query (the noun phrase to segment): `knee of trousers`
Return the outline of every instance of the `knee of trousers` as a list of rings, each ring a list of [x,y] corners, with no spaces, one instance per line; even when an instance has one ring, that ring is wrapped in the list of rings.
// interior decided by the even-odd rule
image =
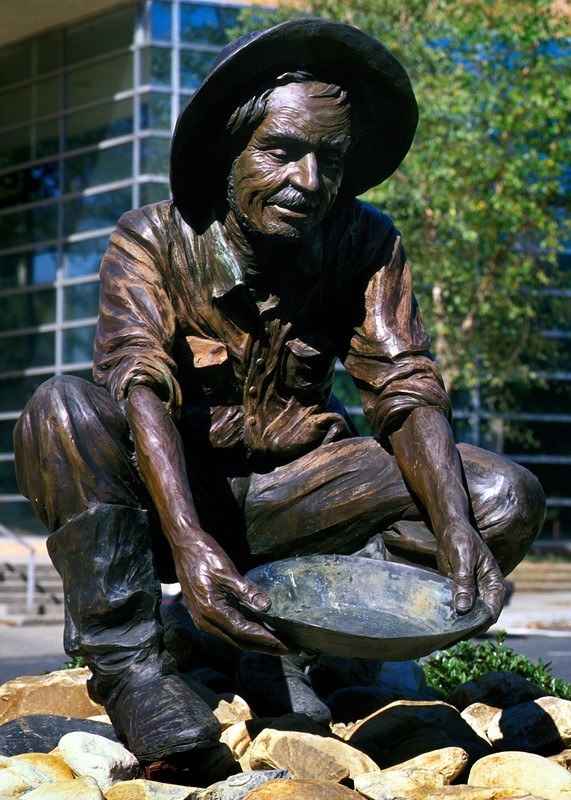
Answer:
[[[22,493],[29,498],[36,514],[52,532],[94,503],[119,503],[125,505],[139,505],[136,487],[140,482],[133,463],[128,424],[124,415],[105,390],[75,376],[58,376],[47,381],[38,388],[19,419],[14,432],[16,478]]]
[[[505,574],[509,573],[526,554],[541,530],[545,520],[546,506],[545,496],[539,481],[532,473],[522,466],[503,458],[503,470],[495,475],[494,486],[498,491],[490,490],[490,496],[483,502],[489,511],[482,520],[481,531]]]

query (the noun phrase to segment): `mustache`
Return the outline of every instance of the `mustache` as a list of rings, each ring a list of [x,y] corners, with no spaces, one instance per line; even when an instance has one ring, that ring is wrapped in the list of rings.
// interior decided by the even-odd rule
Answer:
[[[301,208],[306,209],[312,209],[316,207],[318,203],[317,195],[304,193],[291,187],[285,187],[266,199],[266,203],[269,204],[281,205],[293,209]]]

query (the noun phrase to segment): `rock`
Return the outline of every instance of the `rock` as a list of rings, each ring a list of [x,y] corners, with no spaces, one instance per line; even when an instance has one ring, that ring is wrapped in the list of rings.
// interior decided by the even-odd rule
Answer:
[[[428,691],[430,695],[435,691],[439,694],[438,690],[427,689],[424,670],[414,661],[406,661],[402,662],[387,662],[383,663],[377,678],[375,685],[388,690],[393,690],[401,694],[401,699],[418,699]],[[425,699],[435,699],[432,697]]]
[[[469,775],[468,784],[472,786],[485,787],[494,787],[500,786],[519,790],[521,794],[535,794],[548,800],[571,800],[571,774],[564,768],[536,754],[517,752],[503,752],[489,755],[474,764]]]
[[[384,774],[393,772],[397,770],[411,769],[426,770],[436,772],[442,776],[444,784],[451,784],[464,770],[468,765],[469,759],[468,754],[462,748],[456,747],[448,747],[424,753],[412,759],[406,761],[397,766],[387,768]]]
[[[188,796],[187,800],[240,800],[255,788],[269,781],[274,781],[280,779],[290,779],[288,770],[261,770],[259,771],[252,771],[231,776],[224,781],[217,782],[204,789],[197,789]]]
[[[371,754],[382,768],[393,766],[423,753],[444,747],[457,746],[466,751],[473,761],[491,752],[489,744],[479,736],[474,731],[462,717],[456,708],[440,701],[400,701],[389,705],[354,726],[348,739],[348,743]]]
[[[392,702],[402,699],[398,692],[375,686],[361,687],[356,686],[338,690],[334,692],[327,698],[326,702],[330,709],[334,723],[353,723],[359,721],[373,714]]]
[[[192,787],[158,782],[153,780],[135,779],[114,784],[104,792],[105,800],[187,800],[193,791]]]
[[[51,715],[29,715],[6,723],[0,727],[0,755],[10,756],[31,752],[49,753],[57,746],[61,737],[70,732],[81,731],[100,735],[112,741],[117,741],[113,727],[107,724],[80,719]]]
[[[345,742],[331,737],[305,733],[267,729],[256,737],[249,752],[250,769],[287,769],[293,778],[325,780],[340,782],[348,777],[352,779],[364,772],[380,771],[378,767],[367,755],[352,747]]]
[[[44,785],[25,794],[25,800],[105,800],[97,784],[93,779],[85,777],[72,780],[55,782]]]
[[[74,778],[74,774],[70,768],[61,757],[54,753],[27,753],[18,755],[11,757],[10,761],[22,761],[38,768],[48,775],[53,781],[70,780]]]
[[[562,766],[568,770],[571,770],[571,749],[566,749],[561,752],[557,754],[548,757],[549,760]]]
[[[244,757],[253,740],[246,722],[238,722],[224,730],[220,737],[220,742],[228,747],[237,761]]]
[[[487,741],[489,741],[488,734],[489,727],[493,719],[500,709],[482,702],[476,702],[466,707],[461,713],[462,718],[470,725],[477,734]]]
[[[253,718],[253,714],[247,703],[239,695],[223,695],[219,697],[218,703],[212,711],[220,723],[223,730],[241,721],[246,721]]]
[[[442,775],[426,770],[408,769],[379,773],[366,773],[356,777],[354,782],[355,788],[359,793],[372,800],[391,800],[395,798],[405,798],[422,793],[422,797],[427,797],[430,790],[444,786],[444,781]]]
[[[310,667],[311,683],[315,691],[322,697],[326,697],[340,689],[347,687],[365,687],[374,685],[380,673],[382,664],[377,661],[361,659],[350,659],[321,654]]]
[[[506,750],[520,750],[532,752],[548,748],[553,752],[554,748],[560,749],[571,745],[571,701],[549,696],[546,696],[505,709],[496,714],[488,729],[488,738],[495,748]]]
[[[17,761],[12,758],[0,757],[0,797],[3,800],[10,798],[18,798],[25,793],[46,783],[52,783],[53,779],[49,774],[35,765],[27,763],[21,760]]]
[[[91,700],[87,694],[86,681],[92,674],[87,668],[80,669],[61,670],[40,676],[26,676],[14,679],[0,686],[0,725],[29,714],[51,714],[66,717],[86,718],[93,715],[105,713],[105,709]]]
[[[544,696],[547,693],[526,679],[512,672],[496,671],[483,674],[457,687],[450,692],[446,700],[450,704],[461,710],[474,703],[479,702],[502,709]]]
[[[65,735],[61,738],[57,750],[58,754],[72,770],[77,777],[93,777],[103,792],[115,783],[141,777],[142,771],[137,759],[123,745],[109,740],[103,737],[83,732],[73,732]]]
[[[244,800],[362,800],[362,796],[356,792],[338,784],[327,781],[321,781],[306,779],[299,779],[285,780],[269,781],[254,789],[245,796]]]

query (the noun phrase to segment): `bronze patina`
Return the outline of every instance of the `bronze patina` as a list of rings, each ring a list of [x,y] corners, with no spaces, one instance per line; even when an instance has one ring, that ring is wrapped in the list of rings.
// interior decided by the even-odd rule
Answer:
[[[472,446],[454,444],[449,422],[450,406],[413,293],[410,268],[399,232],[389,217],[354,198],[395,171],[413,142],[418,110],[406,71],[382,44],[345,23],[302,18],[242,38],[227,46],[181,116],[173,138],[171,168],[173,199],[127,212],[119,221],[101,265],[101,302],[95,345],[94,384],[67,375],[55,378],[40,386],[15,428],[18,484],[50,531],[49,552],[65,584],[67,653],[83,656],[92,671],[90,694],[104,704],[119,736],[144,763],[216,745],[220,728],[210,709],[182,679],[164,645],[160,614],[160,582],[179,581],[195,627],[256,655],[241,663],[246,687],[286,670],[292,697],[297,685],[312,716],[327,722],[329,712],[287,654],[287,644],[248,613],[268,611],[270,600],[244,572],[277,559],[324,554],[368,556],[442,572],[451,582],[450,605],[458,615],[471,614],[477,599],[496,620],[504,600],[504,577],[525,554],[544,521],[544,497],[537,480],[522,467]],[[360,437],[331,389],[336,358],[341,360],[357,387],[375,437]]]

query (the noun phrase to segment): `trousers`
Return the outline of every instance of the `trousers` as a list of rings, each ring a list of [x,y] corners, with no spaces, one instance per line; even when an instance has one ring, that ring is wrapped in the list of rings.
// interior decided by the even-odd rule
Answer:
[[[187,458],[188,476],[203,527],[219,541],[241,570],[278,558],[318,553],[355,553],[377,538],[397,560],[436,568],[436,540],[423,511],[407,489],[394,457],[372,437],[356,437],[326,444],[286,464],[256,472],[246,456],[233,457],[183,439]],[[105,390],[74,376],[58,376],[41,385],[23,413],[15,429],[16,472],[21,492],[30,499],[35,512],[51,532],[56,530],[98,503],[147,509],[149,515],[153,551],[162,582],[175,581],[174,566],[156,511],[139,475],[126,416]],[[502,456],[462,443],[459,448],[474,525],[488,545],[505,575],[509,573],[525,555],[544,522],[545,500],[539,481],[527,470]]]

